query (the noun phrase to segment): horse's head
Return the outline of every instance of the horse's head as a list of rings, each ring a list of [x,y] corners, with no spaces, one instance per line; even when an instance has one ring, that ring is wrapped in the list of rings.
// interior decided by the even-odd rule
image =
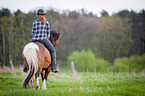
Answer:
[[[60,32],[59,34],[56,30],[51,30],[50,33],[50,40],[54,46],[55,47],[56,47],[56,43],[59,42],[59,39],[61,35],[60,36]]]

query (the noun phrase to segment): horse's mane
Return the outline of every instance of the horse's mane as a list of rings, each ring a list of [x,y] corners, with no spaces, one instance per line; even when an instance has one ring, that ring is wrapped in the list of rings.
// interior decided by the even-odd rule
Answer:
[[[51,30],[50,33],[50,38],[49,39],[54,46],[55,48],[56,46],[56,41],[59,40],[60,36],[60,32],[59,34],[56,30]]]

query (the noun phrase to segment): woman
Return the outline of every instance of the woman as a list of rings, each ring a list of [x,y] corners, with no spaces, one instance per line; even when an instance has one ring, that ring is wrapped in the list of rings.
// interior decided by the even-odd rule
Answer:
[[[58,71],[56,68],[56,53],[55,49],[53,45],[49,40],[48,38],[50,37],[50,28],[49,23],[45,18],[46,13],[45,13],[43,9],[39,9],[37,12],[38,19],[34,21],[32,25],[32,29],[31,34],[32,32],[32,38],[31,42],[39,42],[43,44],[50,52],[51,56],[51,66],[52,72],[57,73]]]

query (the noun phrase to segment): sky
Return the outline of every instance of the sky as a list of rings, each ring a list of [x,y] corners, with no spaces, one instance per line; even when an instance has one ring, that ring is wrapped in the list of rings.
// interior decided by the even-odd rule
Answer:
[[[98,16],[100,16],[100,13],[102,10],[103,9],[107,11],[109,15],[116,13],[121,10],[127,9],[129,10],[133,10],[137,12],[140,12],[140,10],[145,9],[145,0],[0,0],[0,8],[8,8],[12,13],[19,9],[23,12],[26,13],[30,12],[28,11],[36,10],[40,8],[44,8],[44,10],[47,10],[51,8],[56,9],[58,11],[68,10],[73,11],[78,11],[82,9],[83,8],[87,11],[97,15]]]

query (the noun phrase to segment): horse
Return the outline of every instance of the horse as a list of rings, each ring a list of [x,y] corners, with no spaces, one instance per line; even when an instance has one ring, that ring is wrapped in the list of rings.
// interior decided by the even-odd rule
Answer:
[[[51,70],[51,56],[49,50],[42,44],[38,42],[32,42],[28,43],[26,46],[25,45],[23,50],[22,57],[23,59],[25,64],[28,71],[28,73],[24,80],[23,81],[23,86],[25,89],[27,85],[31,84],[31,87],[33,87],[33,79],[35,75],[36,78],[36,89],[40,90],[39,80],[39,76],[41,73],[42,83],[43,81],[42,89],[45,90],[47,89],[46,86],[47,77]],[[61,35],[57,31],[53,30],[51,30],[50,33],[50,40],[56,49],[56,43],[59,42],[59,39]]]

